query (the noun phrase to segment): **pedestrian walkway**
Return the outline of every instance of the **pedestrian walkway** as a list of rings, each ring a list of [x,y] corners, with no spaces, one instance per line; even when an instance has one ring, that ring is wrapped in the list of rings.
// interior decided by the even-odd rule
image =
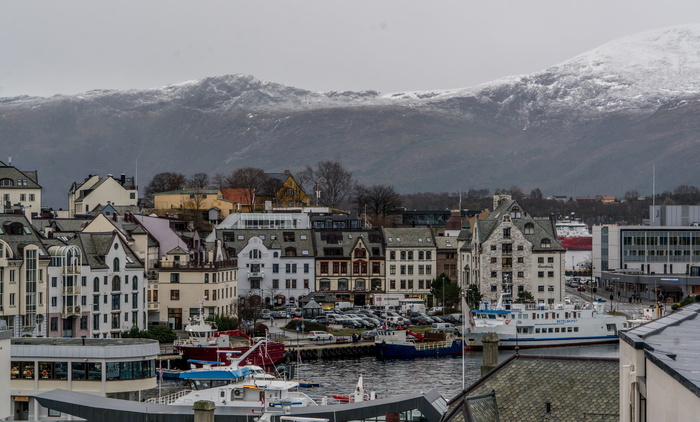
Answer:
[[[582,302],[591,302],[595,300],[602,300],[606,301],[605,311],[613,310],[621,313],[630,319],[643,314],[643,309],[656,305],[656,302],[645,298],[638,299],[636,303],[631,303],[625,296],[619,300],[615,297],[611,301],[609,291],[602,295],[590,291],[586,292],[580,292],[572,288],[566,288],[566,294],[571,297],[575,297]],[[670,305],[664,304],[668,307]]]

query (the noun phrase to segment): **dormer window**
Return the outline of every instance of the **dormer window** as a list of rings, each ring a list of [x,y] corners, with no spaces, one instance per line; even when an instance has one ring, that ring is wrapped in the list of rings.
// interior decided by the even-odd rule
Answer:
[[[541,247],[544,248],[551,248],[551,240],[547,238],[543,238],[541,241]]]
[[[528,235],[529,234],[534,234],[534,224],[532,223],[526,223],[524,227],[524,234]]]
[[[6,178],[2,178],[4,179],[0,179],[0,186],[5,187],[10,186],[14,186],[14,182],[12,179]]]

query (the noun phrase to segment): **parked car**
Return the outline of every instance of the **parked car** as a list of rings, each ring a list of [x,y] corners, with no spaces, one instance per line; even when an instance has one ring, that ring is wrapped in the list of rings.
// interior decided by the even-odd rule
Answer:
[[[433,307],[428,310],[428,315],[432,316],[435,315],[442,315],[443,313],[443,307]]]
[[[321,324],[326,325],[330,324],[329,323],[326,317],[322,316],[320,316],[315,318],[311,321]]]
[[[335,338],[332,334],[328,333],[325,331],[310,331],[307,338],[310,340],[315,341],[323,341],[327,340],[331,341]]]
[[[346,319],[341,322],[342,327],[345,328],[357,329],[366,328],[363,323],[357,320],[351,319]]]
[[[282,311],[272,311],[271,313],[271,317],[275,319],[283,319],[287,318],[286,312]]]
[[[368,330],[370,331],[365,331],[361,333],[361,339],[365,341],[373,341],[375,338],[377,334],[377,330]]]

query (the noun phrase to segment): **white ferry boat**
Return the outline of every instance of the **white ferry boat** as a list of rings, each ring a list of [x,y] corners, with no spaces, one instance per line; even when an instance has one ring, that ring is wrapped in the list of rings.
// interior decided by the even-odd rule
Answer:
[[[473,321],[465,334],[465,349],[470,350],[480,350],[482,346],[481,339],[485,333],[497,333],[499,340],[499,348],[512,349],[516,347],[528,348],[585,345],[617,342],[619,331],[630,328],[625,317],[604,314],[605,300],[594,301],[592,305],[582,307],[572,304],[549,306],[528,306],[521,304],[513,304],[509,310],[502,307],[502,295],[495,309],[483,308],[472,312]]]

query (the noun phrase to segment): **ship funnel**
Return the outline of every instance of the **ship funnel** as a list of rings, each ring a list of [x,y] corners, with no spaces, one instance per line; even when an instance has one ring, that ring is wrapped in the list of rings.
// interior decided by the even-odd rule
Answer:
[[[595,312],[600,313],[598,314],[603,314],[606,301],[601,299],[599,300],[597,300],[593,301],[593,305]]]

